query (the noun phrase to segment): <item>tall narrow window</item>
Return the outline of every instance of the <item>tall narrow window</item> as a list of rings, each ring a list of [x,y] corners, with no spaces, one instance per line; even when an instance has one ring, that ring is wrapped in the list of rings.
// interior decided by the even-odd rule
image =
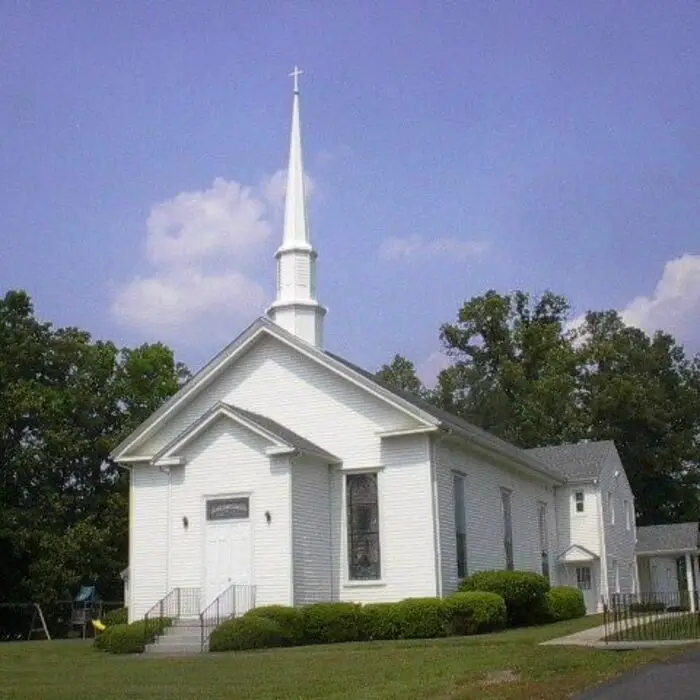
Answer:
[[[584,491],[576,491],[574,495],[575,505],[575,510],[578,514],[584,512]]]
[[[348,474],[346,478],[346,488],[349,580],[380,580],[381,570],[377,476],[376,472],[364,474]]]
[[[628,500],[624,500],[624,512],[625,526],[627,530],[631,530],[631,522],[630,505]]]
[[[465,488],[465,477],[461,474],[454,473],[453,478],[454,512],[455,521],[456,543],[456,557],[458,578],[464,578],[467,576],[467,548],[466,525]]]
[[[549,562],[548,532],[547,521],[547,503],[539,503],[538,510],[539,537],[540,541],[541,565],[542,575],[549,579],[550,575]]]
[[[511,500],[511,491],[502,487],[501,495],[503,523],[505,562],[506,570],[514,570],[513,551],[512,507]]]
[[[615,509],[614,496],[612,491],[608,491],[608,505],[610,512],[610,523],[615,525]]]

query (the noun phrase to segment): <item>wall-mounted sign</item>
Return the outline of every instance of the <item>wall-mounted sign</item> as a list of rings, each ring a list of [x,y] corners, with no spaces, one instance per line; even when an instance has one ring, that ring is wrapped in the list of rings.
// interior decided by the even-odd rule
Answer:
[[[206,514],[207,520],[214,521],[221,520],[244,519],[249,517],[249,498],[244,497],[235,498],[208,500],[206,504]]]

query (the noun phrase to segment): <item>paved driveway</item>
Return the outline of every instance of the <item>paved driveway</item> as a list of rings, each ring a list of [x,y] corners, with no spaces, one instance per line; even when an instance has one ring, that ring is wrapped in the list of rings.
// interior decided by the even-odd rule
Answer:
[[[693,649],[692,651],[679,655],[661,663],[649,665],[638,670],[622,676],[610,683],[576,696],[573,700],[653,700],[657,699],[668,700],[698,700],[700,696],[700,649]],[[612,651],[608,653],[626,653]]]

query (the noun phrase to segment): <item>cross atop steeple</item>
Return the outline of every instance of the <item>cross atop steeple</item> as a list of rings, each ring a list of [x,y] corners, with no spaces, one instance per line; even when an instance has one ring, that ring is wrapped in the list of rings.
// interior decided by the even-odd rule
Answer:
[[[293,71],[288,76],[293,78],[294,94],[299,94],[299,77],[304,73],[296,65]]]

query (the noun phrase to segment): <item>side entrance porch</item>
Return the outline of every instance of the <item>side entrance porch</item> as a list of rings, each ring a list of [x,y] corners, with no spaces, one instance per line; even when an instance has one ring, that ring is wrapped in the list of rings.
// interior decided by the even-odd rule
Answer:
[[[572,545],[559,555],[557,559],[559,585],[577,588],[582,591],[586,606],[587,614],[592,614],[602,611],[601,597],[603,592],[600,561],[598,555],[579,545]]]

